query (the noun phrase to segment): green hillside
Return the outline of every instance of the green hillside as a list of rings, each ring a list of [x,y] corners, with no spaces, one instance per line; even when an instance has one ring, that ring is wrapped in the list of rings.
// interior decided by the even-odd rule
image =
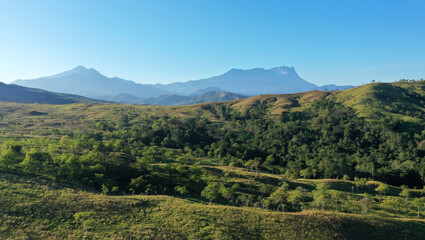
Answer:
[[[418,81],[414,82],[400,81],[401,82],[389,83],[374,83],[334,93],[331,97],[335,98],[346,106],[353,108],[358,111],[360,115],[370,119],[377,119],[387,117],[397,119],[418,125],[425,119],[425,81]]]
[[[409,82],[403,81],[389,84],[375,83],[343,91],[331,92],[316,91],[282,95],[263,95],[231,101],[183,106],[138,106],[114,104],[91,104],[83,103],[62,105],[30,104],[0,102],[0,224],[0,238],[115,239],[377,239],[423,239],[425,208],[425,139],[423,107],[424,81]]]
[[[250,207],[238,207],[215,205],[210,205],[193,200],[160,195],[156,196],[139,195],[129,196],[108,196],[74,189],[39,179],[4,174],[0,176],[0,238],[29,239],[424,239],[425,222],[405,219],[395,219],[336,213],[324,211],[306,211],[299,213],[285,213]]]

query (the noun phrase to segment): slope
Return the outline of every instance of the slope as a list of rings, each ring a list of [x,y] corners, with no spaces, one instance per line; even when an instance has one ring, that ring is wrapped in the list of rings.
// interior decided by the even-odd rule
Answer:
[[[0,101],[12,102],[23,103],[33,103],[56,104],[66,104],[82,102],[89,103],[101,102],[102,101],[87,98],[76,95],[67,94],[50,92],[43,90],[33,88],[29,88],[11,84],[10,85],[6,84],[0,82]]]
[[[405,126],[413,129],[417,127],[416,125],[422,123],[425,118],[425,81],[415,81],[411,82],[403,81],[391,83],[373,83],[346,90],[333,93],[330,97],[335,99],[343,104],[356,110],[360,115],[369,119],[381,119],[386,117],[392,119],[410,123],[410,126]]]
[[[289,93],[313,90],[317,88],[315,84],[310,83],[299,77],[294,68],[283,66],[282,67],[270,68],[272,69],[257,68],[245,70],[237,69],[232,69],[221,75],[209,78],[193,81],[172,83],[167,85],[159,84],[155,85],[155,86],[164,90],[190,94],[200,89],[211,87],[217,87],[226,91],[246,95],[255,95],[267,93]]]
[[[0,238],[63,239],[215,239],[402,239],[424,239],[425,225],[422,221],[359,216],[351,214],[341,214],[326,212],[309,211],[298,213],[289,213],[273,212],[256,208],[209,205],[195,201],[166,196],[149,196],[145,195],[131,196],[109,196],[83,191],[46,180],[7,174],[0,174]]]
[[[161,90],[147,84],[138,84],[132,81],[125,80],[120,78],[109,78],[101,74],[93,68],[89,69],[82,66],[79,66],[71,70],[52,76],[29,80],[18,80],[14,82],[16,84],[29,87],[33,87],[43,89],[50,91],[81,95],[88,97],[93,97],[113,95],[124,93],[133,95],[137,97],[156,97],[168,93],[167,91]]]

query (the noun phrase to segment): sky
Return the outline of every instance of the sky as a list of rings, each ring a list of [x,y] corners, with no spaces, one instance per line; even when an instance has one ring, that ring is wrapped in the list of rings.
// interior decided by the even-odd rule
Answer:
[[[11,82],[17,79],[29,79],[56,74],[80,65],[97,70],[108,77],[116,76],[141,83],[166,83],[199,79],[219,75],[233,68],[247,69],[259,67],[293,66],[302,78],[316,84],[358,85],[372,81],[395,81],[403,78],[410,79],[425,78],[425,0],[353,0],[349,1],[337,0],[260,1],[242,0],[157,0],[153,1],[75,0],[0,0],[0,82]]]

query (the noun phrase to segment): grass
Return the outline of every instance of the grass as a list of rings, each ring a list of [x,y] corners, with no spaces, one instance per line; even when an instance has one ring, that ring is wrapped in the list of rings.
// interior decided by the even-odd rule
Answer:
[[[117,116],[129,115],[142,116],[166,116],[193,117],[198,116],[214,121],[221,121],[220,117],[216,111],[215,106],[224,105],[239,111],[243,114],[253,109],[259,109],[271,118],[275,118],[288,111],[301,111],[315,100],[326,99],[335,99],[343,104],[356,110],[359,115],[371,120],[387,116],[405,121],[413,126],[406,126],[413,128],[415,124],[421,123],[425,114],[425,81],[410,83],[399,82],[391,83],[373,83],[342,91],[331,92],[315,91],[292,94],[273,94],[261,95],[245,99],[215,103],[207,103],[184,106],[166,106],[110,104],[96,104],[82,103],[62,105],[34,104],[24,104],[8,102],[0,102],[0,131],[7,136],[46,136],[53,135],[51,128],[68,131],[96,130],[95,123],[99,121],[118,122]],[[42,113],[35,115],[30,112]]]
[[[407,219],[395,219],[318,211],[305,211],[298,213],[289,213],[275,212],[258,208],[211,205],[168,196],[107,196],[60,185],[41,179],[5,174],[1,174],[0,179],[0,239],[31,239],[425,239],[425,222]]]
[[[310,202],[319,183],[327,183],[331,193],[340,192],[347,197],[344,203],[353,205],[337,212],[311,210],[310,205],[303,206],[303,212],[286,213],[265,209],[249,204],[245,207],[228,206],[217,204],[210,205],[204,198],[189,196],[106,196],[90,190],[67,186],[41,179],[0,173],[0,239],[200,239],[425,239],[425,221],[415,218],[416,214],[413,208],[393,213],[379,204],[380,198],[374,189],[381,183],[376,181],[368,181],[363,187],[356,187],[354,181],[331,179],[289,179],[283,175],[251,171],[241,168],[218,165],[218,159],[193,157],[182,164],[198,164],[206,173],[204,177],[223,181],[228,186],[236,184],[235,195],[245,194],[254,197],[267,197],[283,182],[288,183],[290,191],[302,186],[306,190]],[[0,103],[0,128],[2,141],[11,138],[52,138],[48,141],[57,141],[64,132],[103,132],[96,124],[103,121],[117,125],[121,116],[144,116],[141,121],[152,116],[174,116],[187,117],[200,116],[216,122],[222,121],[217,106],[224,105],[245,113],[251,110],[258,110],[273,118],[287,111],[301,111],[313,101],[328,98],[333,98],[352,108],[367,119],[373,119],[375,115],[390,116],[414,123],[421,121],[419,117],[384,107],[396,103],[414,113],[424,113],[423,97],[425,93],[425,86],[423,82],[409,83],[400,82],[388,84],[376,83],[334,93],[316,91],[294,94],[262,95],[246,99],[216,103],[209,103],[187,106],[143,106],[112,104],[89,104],[85,103],[62,105]],[[391,186],[385,197],[393,197],[407,204],[408,200],[399,197],[402,188]],[[368,211],[362,216],[361,200],[365,197],[371,197],[371,205]],[[419,190],[411,190],[412,197],[422,196]],[[419,95],[412,95],[411,91],[416,91]],[[326,210],[332,210],[334,206],[329,206]]]
[[[376,114],[383,116],[388,116],[405,121],[416,123],[414,122],[424,121],[414,116],[409,116],[405,111],[414,112],[424,112],[425,110],[423,103],[425,94],[424,87],[425,89],[425,81],[418,81],[420,82],[405,83],[401,82],[389,83],[373,83],[342,91],[338,91],[329,96],[330,98],[334,98],[341,102],[345,105],[354,109],[362,116],[368,118],[374,118]],[[400,112],[401,110],[405,112]]]

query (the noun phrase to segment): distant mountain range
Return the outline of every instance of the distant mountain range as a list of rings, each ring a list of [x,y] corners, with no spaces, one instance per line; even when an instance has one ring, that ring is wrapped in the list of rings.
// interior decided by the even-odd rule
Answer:
[[[109,78],[101,74],[93,68],[89,69],[79,66],[71,70],[56,75],[29,80],[16,80],[14,84],[56,92],[81,95],[86,97],[126,103],[169,105],[180,105],[205,102],[206,101],[219,101],[239,99],[254,95],[275,93],[289,93],[302,92],[314,90],[333,90],[337,89],[341,90],[353,87],[354,86],[346,86],[326,85],[320,87],[305,80],[298,76],[294,68],[283,66],[269,69],[257,68],[245,70],[237,69],[233,69],[221,75],[209,78],[184,82],[177,82],[169,84],[142,84],[127,80],[115,77]]]
[[[59,92],[79,95],[92,98],[100,96],[108,96],[117,95],[123,93],[129,94],[138,97],[156,97],[164,94],[168,94],[170,92],[159,89],[148,84],[140,84],[119,78],[109,78],[101,74],[93,68],[89,69],[79,66],[73,69],[56,75],[29,80],[18,80],[13,83],[19,85],[29,87],[38,88],[54,92]]]
[[[82,96],[60,93],[55,93],[43,90],[25,87],[12,84],[5,84],[0,82],[0,101],[12,102],[23,103],[31,103],[54,104],[66,104],[82,102],[87,103],[98,103],[102,101],[90,99]]]
[[[198,90],[210,87],[217,87],[226,91],[252,96],[261,94],[280,93],[290,93],[308,91],[313,90],[318,88],[318,86],[308,82],[298,76],[294,68],[283,66],[269,69],[257,68],[247,70],[233,69],[221,75],[209,78],[193,81],[183,82],[179,82],[163,85],[165,84],[156,84],[155,87],[167,91],[172,91],[185,94],[189,94]]]
[[[189,96],[187,96],[172,94],[163,95],[159,97],[155,98],[140,98],[127,94],[121,94],[114,96],[110,96],[100,97],[98,98],[107,101],[123,103],[144,104],[163,105],[167,105],[171,106],[176,105],[186,105],[203,103],[208,102],[216,102],[233,100],[242,99],[248,97],[241,95],[237,94],[223,91],[208,91],[204,93],[199,95],[203,91],[199,91]]]

